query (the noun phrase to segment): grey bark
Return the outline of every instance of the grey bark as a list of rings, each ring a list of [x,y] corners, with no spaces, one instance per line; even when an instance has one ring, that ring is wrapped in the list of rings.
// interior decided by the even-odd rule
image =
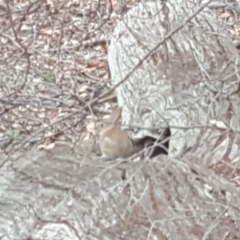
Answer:
[[[165,126],[164,117],[170,125],[173,133],[170,150],[171,156],[180,151],[186,146],[196,145],[195,157],[191,158],[186,154],[181,158],[161,156],[136,162],[120,160],[105,162],[91,152],[90,143],[82,144],[73,150],[63,146],[43,151],[33,151],[26,153],[16,153],[0,170],[0,236],[1,240],[26,239],[65,239],[94,239],[115,240],[168,239],[201,240],[212,239],[240,239],[239,224],[240,214],[239,189],[222,177],[217,175],[206,167],[206,163],[210,163],[208,149],[218,138],[206,142],[206,134],[213,136],[220,133],[219,129],[202,128],[212,119],[224,120],[227,112],[229,125],[238,128],[238,92],[233,93],[238,82],[235,50],[223,30],[218,35],[213,32],[220,28],[212,13],[206,10],[169,40],[146,62],[123,84],[117,89],[119,103],[123,108],[123,120],[128,124],[159,128]],[[183,2],[174,0],[169,2],[169,7],[164,7],[164,12],[169,10],[169,23],[166,19],[166,15],[160,12],[156,14],[154,19],[135,17],[126,22],[132,12],[139,12],[137,6],[125,16],[125,24],[119,23],[114,34],[117,39],[112,41],[109,51],[109,62],[113,79],[116,83],[147,53],[166,35],[164,28],[172,29],[180,24],[183,18],[187,19],[191,11],[178,8]],[[157,11],[157,6],[152,2],[141,6],[149,9],[149,13]],[[214,159],[219,159],[227,147],[223,145],[222,151],[212,150],[218,154]],[[233,145],[237,143],[237,134],[229,131],[232,136]],[[173,124],[191,128],[189,130],[174,128]],[[195,163],[197,153],[203,164]],[[134,25],[126,32],[126,23]],[[151,132],[146,131],[139,131],[139,135]],[[199,129],[192,128],[196,124],[201,125]],[[135,38],[129,33],[135,31]],[[125,37],[120,37],[122,29]],[[232,147],[232,157],[235,151]],[[1,155],[0,160],[6,157]],[[206,77],[206,71],[210,77]],[[158,20],[162,18],[164,22]]]
[[[194,155],[194,160],[209,164],[215,163],[220,160],[228,158],[232,159],[239,155],[240,100],[239,93],[239,60],[237,51],[227,33],[218,21],[213,10],[206,8],[197,14],[191,21],[186,21],[200,8],[191,4],[192,1],[180,0],[172,0],[168,1],[152,1],[141,3],[129,11],[117,25],[114,32],[109,49],[108,60],[113,84],[118,84],[128,75],[133,72],[116,90],[118,101],[123,110],[123,125],[139,127],[137,133],[131,133],[133,137],[156,134],[152,129],[161,129],[167,126],[171,128],[172,136],[170,140],[169,153],[171,157],[187,155]],[[140,67],[133,71],[136,65],[142,61],[146,57]],[[182,24],[184,28],[178,29]]]
[[[225,180],[204,167],[187,160],[169,160],[169,156],[158,156],[150,161],[126,162],[117,161],[109,162],[104,162],[86,149],[84,144],[80,142],[80,146],[73,151],[67,147],[63,146],[44,151],[33,151],[26,154],[15,153],[8,165],[1,170],[0,203],[0,238],[5,240],[22,239],[66,239],[92,239],[96,240],[103,239],[124,239],[128,240],[157,239],[182,239],[186,240],[213,239],[240,239],[239,226],[240,212],[239,191]]]

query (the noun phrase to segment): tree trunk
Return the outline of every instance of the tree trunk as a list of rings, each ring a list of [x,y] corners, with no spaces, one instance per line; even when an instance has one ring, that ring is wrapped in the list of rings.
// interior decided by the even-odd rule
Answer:
[[[192,240],[207,239],[240,239],[239,229],[240,209],[240,194],[235,187],[206,168],[190,161],[169,160],[169,156],[158,156],[150,161],[128,162],[122,163],[117,161],[109,162],[103,162],[93,154],[83,149],[84,144],[80,143],[81,148],[72,153],[69,148],[61,146],[45,151],[34,151],[23,154],[16,153],[8,167],[1,169],[1,178],[0,194],[1,198],[0,211],[0,232],[2,239],[70,239],[117,240],[125,239],[129,240],[144,239]]]
[[[197,13],[195,12],[200,8],[192,5],[192,1],[180,0],[172,0],[168,1],[152,1],[145,3],[141,3],[129,11],[118,24],[114,31],[109,50],[108,57],[111,77],[114,84],[119,84],[126,76],[131,75],[122,82],[116,90],[118,102],[122,109],[123,125],[138,127],[138,133],[132,133],[133,137],[138,137],[155,134],[153,129],[161,129],[170,126],[172,136],[170,140],[169,153],[170,157],[188,155],[193,155],[195,161],[199,160],[205,164],[211,164],[226,158],[234,159],[239,153],[240,102],[239,91],[238,68],[238,54],[226,31],[222,28],[213,11],[206,8]],[[138,68],[134,69],[139,64]]]

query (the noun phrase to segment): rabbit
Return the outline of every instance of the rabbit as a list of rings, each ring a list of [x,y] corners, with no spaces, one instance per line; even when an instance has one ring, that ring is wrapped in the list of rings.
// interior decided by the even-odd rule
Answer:
[[[102,158],[112,160],[118,158],[127,158],[134,154],[134,147],[133,142],[129,136],[126,131],[122,130],[120,126],[119,121],[121,117],[121,108],[117,108],[113,110],[110,118],[111,122],[110,126],[103,128],[101,132],[100,133],[100,137],[99,141],[100,149],[102,154]]]

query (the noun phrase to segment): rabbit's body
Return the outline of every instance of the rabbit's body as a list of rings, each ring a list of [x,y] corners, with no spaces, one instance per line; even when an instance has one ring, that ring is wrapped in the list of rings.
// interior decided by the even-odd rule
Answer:
[[[102,155],[103,158],[110,159],[122,158],[126,158],[130,156],[134,153],[134,148],[132,140],[131,140],[126,131],[122,130],[119,123],[119,120],[121,116],[121,108],[116,108],[112,113],[110,120],[111,123],[110,126],[103,128],[103,129],[100,134],[100,148]]]
[[[126,158],[131,156],[134,152],[133,147],[134,149],[133,144],[130,138],[126,132],[119,127],[117,126],[113,126],[115,127],[109,127],[105,129],[102,130],[100,137],[100,148],[102,153],[102,157],[111,159],[122,158]]]

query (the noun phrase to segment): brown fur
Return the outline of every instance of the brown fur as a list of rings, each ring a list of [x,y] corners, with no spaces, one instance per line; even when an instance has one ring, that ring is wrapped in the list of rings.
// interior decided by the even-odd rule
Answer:
[[[126,158],[132,155],[133,153],[133,145],[131,140],[126,132],[124,131],[119,127],[110,127],[108,128],[103,130],[100,137],[100,148],[103,155],[103,157],[113,159],[120,157],[122,158]]]
[[[118,109],[114,109],[110,118],[112,123],[109,127],[104,128],[101,132],[100,137],[100,148],[102,153],[102,157],[104,158],[111,159],[122,158],[126,158],[130,156],[134,153],[133,145],[131,140],[128,135],[127,132],[121,129],[117,122],[118,122],[121,116],[121,108],[116,108]]]

